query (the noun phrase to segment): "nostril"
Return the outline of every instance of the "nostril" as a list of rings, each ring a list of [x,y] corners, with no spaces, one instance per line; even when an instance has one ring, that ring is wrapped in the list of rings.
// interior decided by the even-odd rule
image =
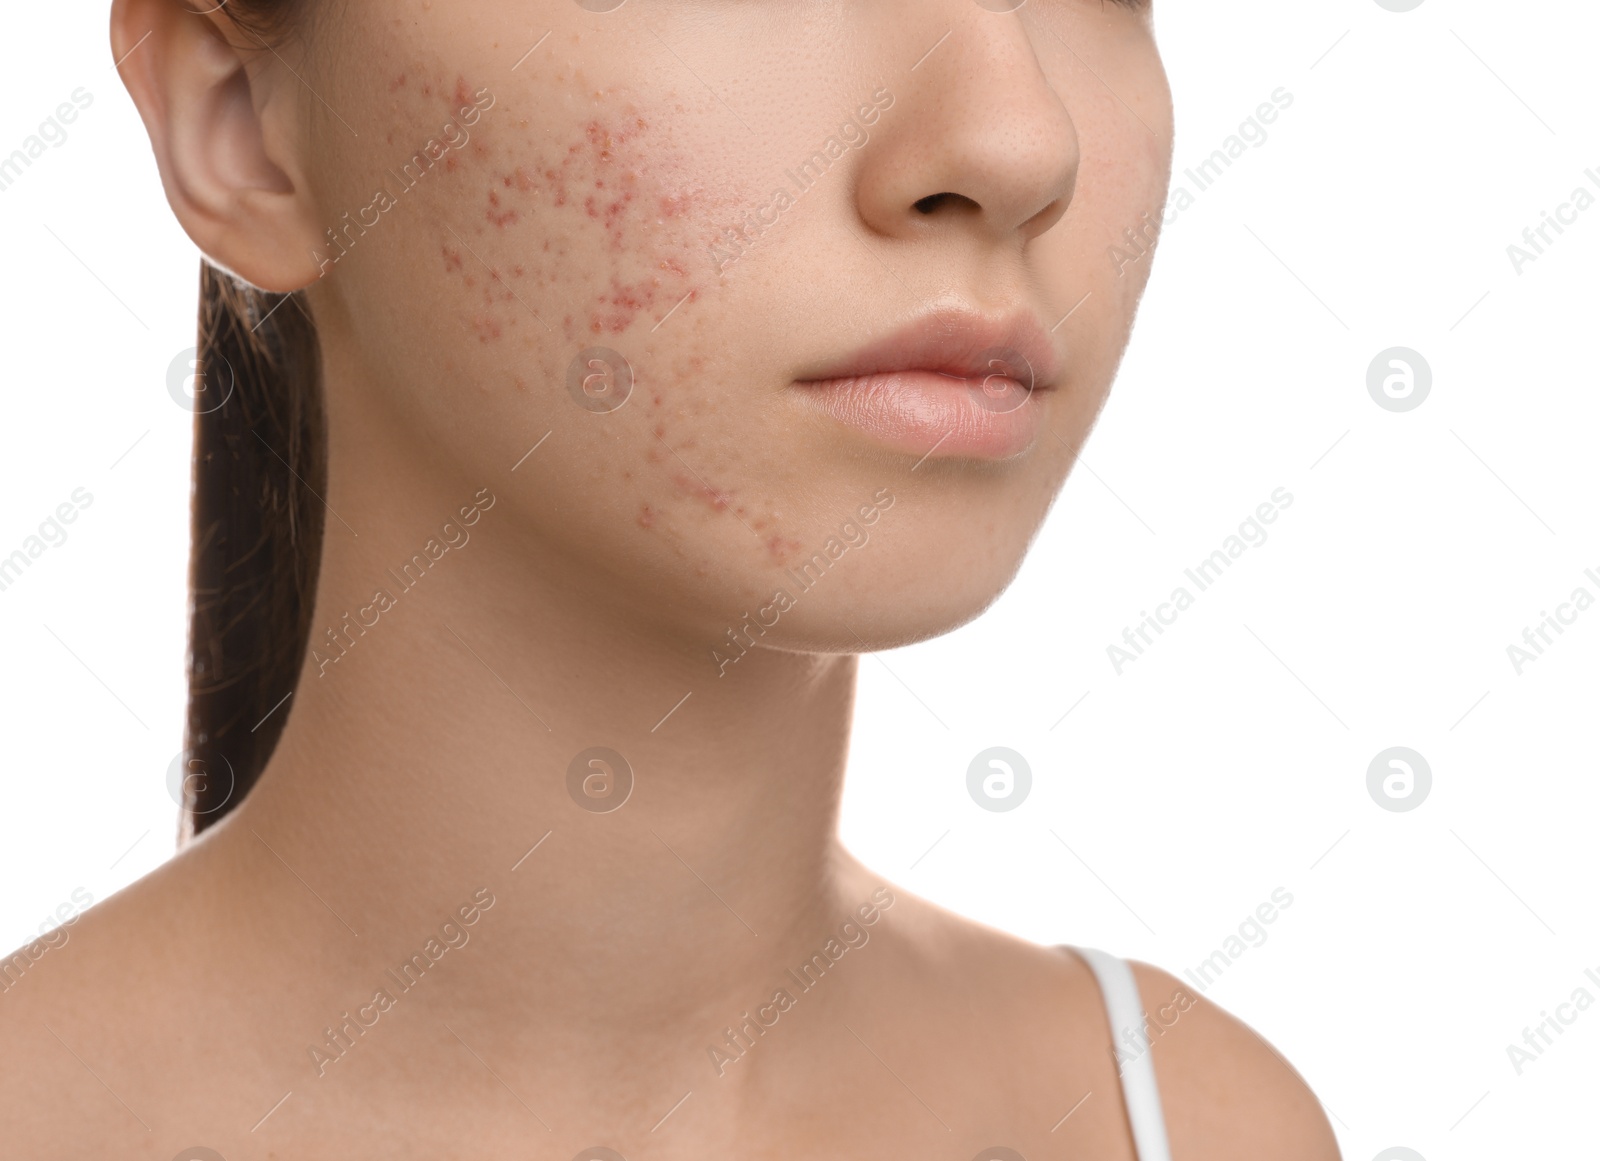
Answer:
[[[923,197],[914,203],[914,208],[919,212],[925,215],[930,215],[947,206],[953,204],[964,205],[976,208],[976,203],[966,196],[951,192],[943,192]]]

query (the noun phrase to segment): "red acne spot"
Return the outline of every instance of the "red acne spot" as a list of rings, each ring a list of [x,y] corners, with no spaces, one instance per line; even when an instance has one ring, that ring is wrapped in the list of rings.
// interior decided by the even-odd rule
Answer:
[[[457,78],[454,99],[457,106],[463,108],[473,105],[475,100],[474,95],[464,78]]]
[[[521,278],[525,276],[524,266],[519,265],[513,266],[513,273],[514,277]]]
[[[782,563],[791,554],[799,550],[801,546],[797,540],[787,539],[778,534],[773,534],[766,542],[769,553],[776,563]]]
[[[471,327],[481,343],[487,343],[501,338],[502,332],[500,323],[492,318],[480,315],[473,319]]]
[[[597,335],[605,332],[620,333],[626,329],[640,312],[654,305],[657,299],[655,283],[624,284],[613,278],[609,294],[602,294],[598,300],[600,307],[591,315],[590,330]]]
[[[468,287],[476,287],[476,278],[471,275],[466,275],[464,278],[464,284]]]
[[[684,215],[689,209],[692,203],[692,198],[685,194],[661,196],[658,203],[660,215],[665,218],[676,218]]]
[[[492,224],[501,229],[520,220],[520,213],[516,209],[510,208],[501,209],[502,202],[498,192],[492,188],[488,192],[488,199],[490,208],[486,210],[486,219]]]
[[[658,438],[664,438],[665,434],[665,428],[663,424],[658,423],[654,429],[654,435]]]
[[[402,73],[397,76],[391,83],[389,87],[391,92],[397,91],[405,86],[407,82],[407,75]]]
[[[683,473],[677,473],[672,478],[675,485],[683,492],[704,502],[714,511],[721,512],[728,508],[732,499],[732,494],[726,491],[704,483]]]
[[[458,251],[453,251],[447,247],[443,247],[442,252],[444,257],[446,271],[462,270],[463,264],[462,256]]]
[[[638,523],[640,527],[647,529],[653,528],[655,521],[655,514],[649,505],[643,505],[638,516]]]
[[[445,158],[445,168],[447,172],[456,172],[459,168],[459,160],[453,153]]]
[[[544,225],[541,250],[553,260],[566,255],[563,237],[585,236],[584,220],[595,222],[604,232],[609,257],[596,269],[592,263],[584,271],[585,298],[565,324],[568,338],[624,333],[645,315],[654,322],[689,300],[692,239],[684,238],[681,223],[711,196],[701,188],[662,181],[676,167],[666,141],[650,142],[651,122],[627,106],[581,124],[578,135],[494,173],[478,231],[509,227],[525,216]],[[537,285],[571,288],[576,272],[548,261],[527,270]],[[563,222],[550,221],[547,211],[570,207],[574,212]]]

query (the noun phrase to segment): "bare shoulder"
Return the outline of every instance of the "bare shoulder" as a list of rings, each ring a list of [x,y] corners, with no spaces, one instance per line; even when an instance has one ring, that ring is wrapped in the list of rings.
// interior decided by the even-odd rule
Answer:
[[[1144,1005],[1151,1036],[1151,1051],[1174,1154],[1195,1161],[1231,1161],[1240,1156],[1339,1161],[1341,1153],[1321,1103],[1288,1061],[1252,1029],[1167,972],[1142,963],[1132,965]]]

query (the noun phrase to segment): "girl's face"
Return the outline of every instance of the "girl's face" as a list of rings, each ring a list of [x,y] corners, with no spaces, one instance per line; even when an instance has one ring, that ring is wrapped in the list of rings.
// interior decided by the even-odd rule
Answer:
[[[485,486],[507,502],[503,517],[536,568],[727,651],[727,629],[759,621],[768,647],[831,650],[900,644],[954,627],[989,604],[1015,571],[1104,399],[1129,333],[1170,171],[1171,103],[1146,12],[1102,0],[675,0],[550,0],[540,5],[351,0],[312,6],[301,135],[291,146],[323,233],[306,239],[307,276],[328,358],[334,490],[340,487],[341,447],[381,430],[415,453],[410,470],[437,481],[446,505]]]

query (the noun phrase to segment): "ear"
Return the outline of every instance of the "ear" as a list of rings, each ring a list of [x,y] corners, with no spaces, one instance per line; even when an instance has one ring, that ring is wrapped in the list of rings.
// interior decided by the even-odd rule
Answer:
[[[320,273],[311,251],[321,237],[307,182],[293,153],[302,87],[279,57],[234,24],[217,0],[202,0],[192,9],[182,0],[113,0],[110,41],[122,78],[147,128],[168,201],[187,234],[210,259],[258,287],[283,294],[314,282]]]

